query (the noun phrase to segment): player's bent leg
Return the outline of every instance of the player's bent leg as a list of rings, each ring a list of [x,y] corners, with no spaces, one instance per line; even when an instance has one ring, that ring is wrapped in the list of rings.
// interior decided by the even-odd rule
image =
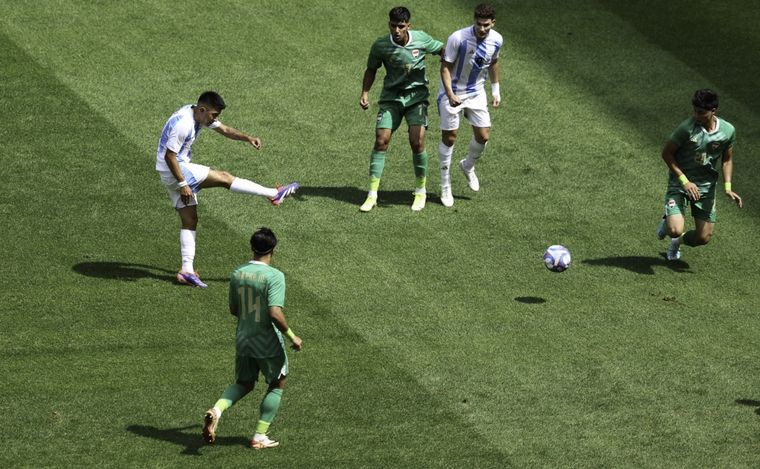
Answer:
[[[216,437],[216,431],[221,414],[253,389],[255,385],[255,381],[239,381],[225,389],[222,395],[212,408],[206,411],[204,415],[204,421],[202,433],[205,441],[210,444],[214,444]]]
[[[674,238],[681,236],[683,234],[685,225],[685,219],[683,215],[679,214],[675,214],[673,215],[669,215],[666,219],[666,232],[669,237]]]
[[[698,219],[695,218],[695,229],[685,233],[683,239],[685,244],[689,246],[699,246],[708,244],[711,239],[714,229],[714,222]]]
[[[211,408],[205,412],[204,416],[204,420],[202,433],[204,441],[209,444],[213,444],[216,439],[216,431],[221,414],[217,408]]]

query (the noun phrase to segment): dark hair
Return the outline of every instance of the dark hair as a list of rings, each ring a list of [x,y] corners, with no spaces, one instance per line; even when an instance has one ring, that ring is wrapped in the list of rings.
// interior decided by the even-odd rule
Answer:
[[[718,94],[714,91],[710,89],[700,89],[695,92],[692,101],[693,106],[697,107],[702,109],[709,110],[717,109],[719,103]]]
[[[213,91],[205,91],[199,96],[197,104],[200,105],[205,105],[216,110],[220,112],[225,109],[226,105],[222,97],[217,93]]]
[[[483,3],[476,6],[474,12],[474,17],[481,19],[488,19],[495,20],[495,15],[496,11],[493,5],[487,3]]]
[[[263,256],[272,252],[277,244],[277,238],[271,229],[265,227],[261,227],[254,232],[250,240],[251,248],[254,254],[258,256]]]
[[[400,6],[394,8],[390,10],[389,15],[389,20],[392,22],[400,22],[409,23],[411,17],[411,13],[406,7]]]

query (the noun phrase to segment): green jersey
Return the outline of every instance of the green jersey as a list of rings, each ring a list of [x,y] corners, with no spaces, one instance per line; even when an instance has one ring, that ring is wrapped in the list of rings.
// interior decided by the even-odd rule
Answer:
[[[284,342],[281,334],[272,321],[268,311],[271,306],[284,306],[285,290],[285,280],[282,272],[264,263],[256,261],[250,261],[249,263],[239,266],[231,275],[229,290],[229,304],[238,311],[238,320],[236,336],[236,352],[238,356],[262,358],[275,357],[284,354]]]
[[[717,183],[718,175],[717,161],[722,159],[723,153],[735,143],[735,130],[732,124],[716,116],[717,123],[716,128],[713,132],[709,133],[700,125],[696,121],[694,117],[685,120],[674,130],[669,139],[678,146],[675,158],[677,164],[690,181],[700,186],[711,185]],[[669,173],[669,185],[680,188],[681,184],[673,173]]]
[[[423,31],[409,30],[409,39],[406,45],[402,46],[395,43],[390,34],[379,38],[372,45],[367,63],[367,68],[375,70],[379,69],[381,65],[385,66],[386,74],[384,79],[383,88],[379,101],[391,101],[409,91],[421,88],[427,90],[428,81],[425,75],[425,55],[439,52],[443,47],[443,43],[434,39]]]

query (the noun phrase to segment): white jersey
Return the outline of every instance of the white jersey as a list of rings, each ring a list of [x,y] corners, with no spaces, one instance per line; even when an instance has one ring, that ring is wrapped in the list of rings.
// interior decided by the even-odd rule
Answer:
[[[486,75],[491,64],[498,59],[499,53],[503,43],[503,39],[500,33],[491,29],[485,39],[480,40],[476,37],[473,25],[452,33],[448,38],[442,59],[454,65],[451,70],[452,90],[457,96],[474,96],[478,94],[484,94],[485,89],[484,84]],[[441,82],[439,89],[439,98],[445,95],[445,88]]]
[[[170,170],[165,161],[165,154],[167,149],[176,153],[178,162],[183,163],[189,163],[192,158],[192,145],[203,127],[203,126],[195,121],[193,115],[193,111],[194,105],[185,105],[170,116],[163,128],[161,136],[158,144],[156,164],[155,169],[159,171],[168,171]],[[208,127],[215,128],[221,124],[218,120],[214,120]]]

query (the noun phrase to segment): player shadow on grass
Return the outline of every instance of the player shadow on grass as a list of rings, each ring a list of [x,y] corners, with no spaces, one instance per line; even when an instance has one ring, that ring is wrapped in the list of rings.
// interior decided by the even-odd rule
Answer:
[[[611,257],[595,259],[586,259],[581,262],[593,266],[605,266],[622,268],[638,274],[647,275],[655,275],[654,267],[656,266],[668,268],[676,272],[683,273],[692,273],[689,269],[689,264],[681,260],[675,261],[668,261],[664,253],[661,253],[661,258],[642,256],[627,256]]]
[[[737,399],[735,403],[751,407],[755,407],[755,408],[754,412],[758,415],[760,415],[760,401],[749,399]]]
[[[141,425],[129,425],[127,430],[137,435],[156,440],[170,442],[185,447],[181,454],[193,456],[201,456],[200,448],[208,445],[203,440],[201,432],[201,425],[190,425],[182,427],[163,429],[151,426]],[[235,437],[217,437],[214,445],[221,446],[248,446],[250,441],[246,438],[241,436]]]
[[[73,266],[72,270],[82,275],[99,278],[132,282],[144,279],[151,279],[168,282],[178,285],[180,285],[176,278],[176,272],[158,267],[142,264],[115,262],[83,262]],[[229,277],[223,278],[204,278],[204,282],[229,282]]]
[[[297,193],[295,197],[299,198],[305,196],[310,196],[328,198],[339,201],[358,206],[364,202],[367,196],[367,190],[349,186],[337,187],[314,187],[302,186]],[[378,194],[378,207],[401,205],[411,205],[413,198],[413,190],[387,191],[381,189]],[[428,192],[428,202],[440,203],[440,195],[436,193]],[[470,200],[470,198],[465,196],[453,196],[458,200]]]

